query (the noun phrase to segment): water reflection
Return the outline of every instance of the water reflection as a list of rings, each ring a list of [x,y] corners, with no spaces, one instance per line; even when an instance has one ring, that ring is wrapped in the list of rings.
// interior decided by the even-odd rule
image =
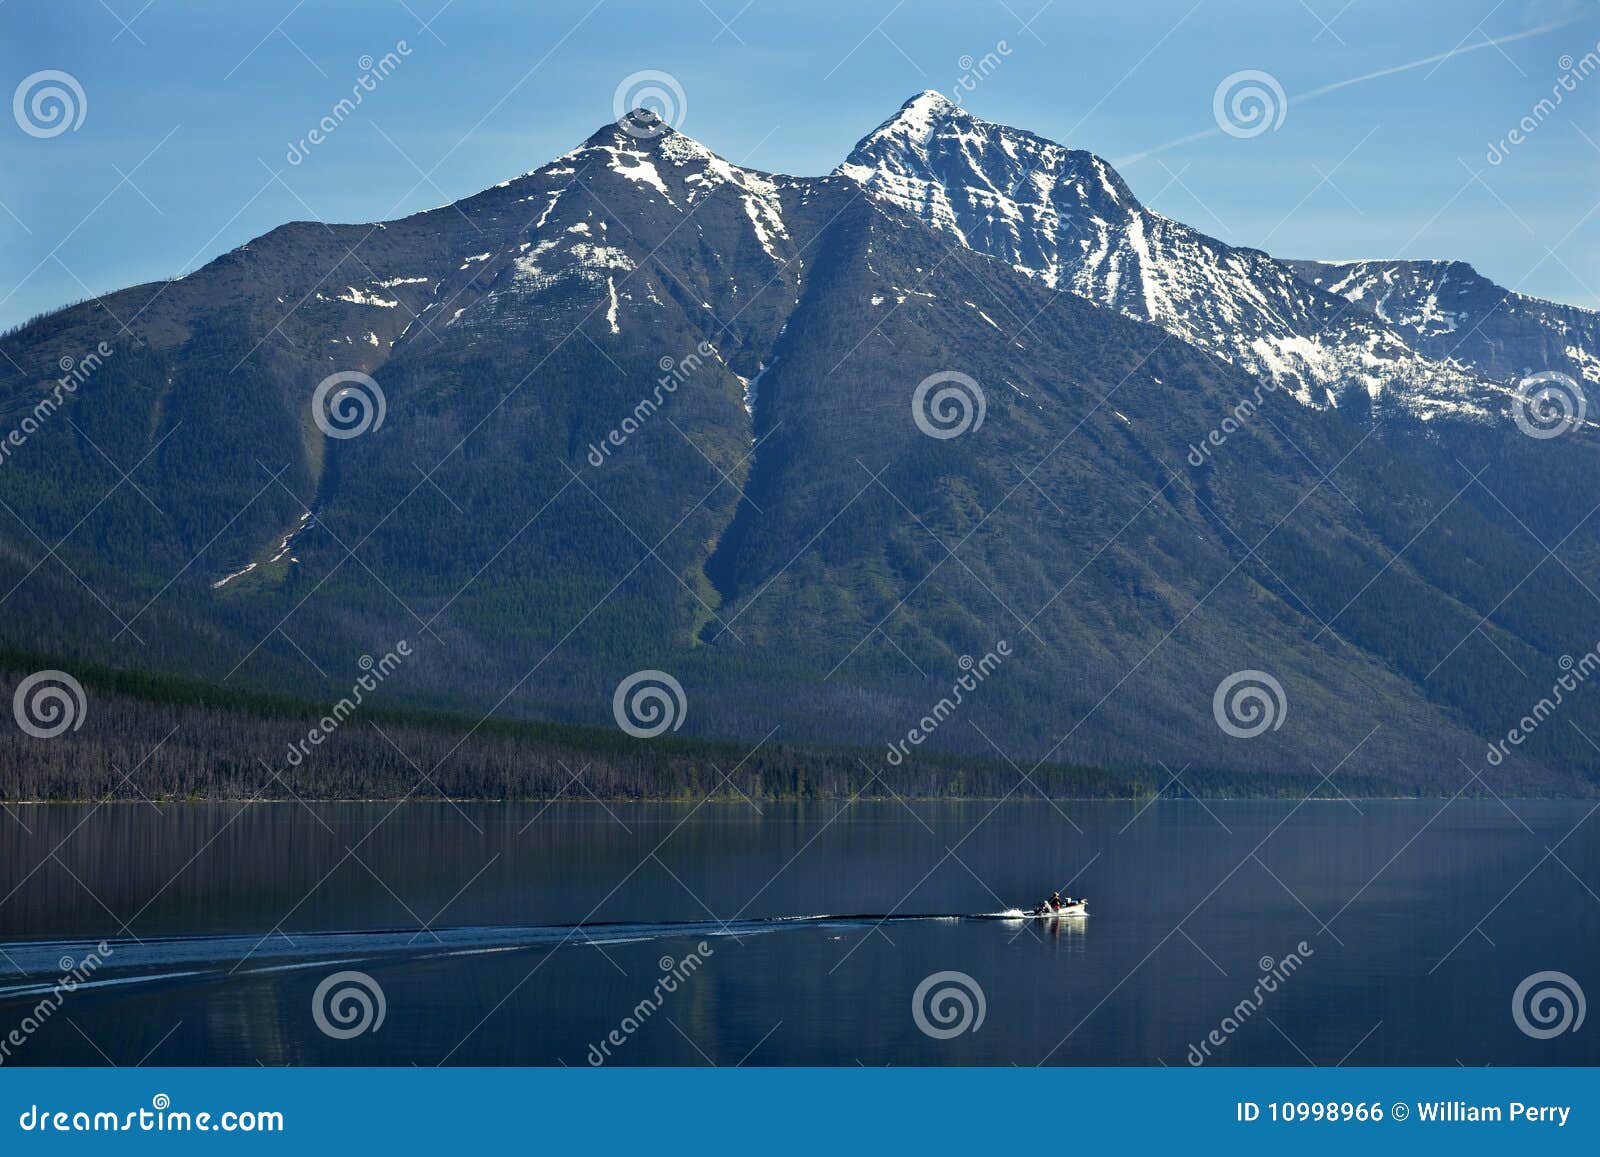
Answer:
[[[447,804],[236,805],[26,807],[0,825],[0,1038],[39,998],[20,994],[85,942],[112,941],[115,963],[92,979],[139,982],[83,988],[5,1064],[575,1064],[652,990],[662,959],[714,941],[716,953],[607,1064],[756,1064],[1174,1064],[1251,989],[1263,960],[1307,943],[1306,965],[1272,997],[1271,1023],[1257,1017],[1207,1063],[1600,1064],[1600,1037],[1587,1032],[1534,1041],[1509,1016],[1510,994],[1528,974],[1555,967],[1577,976],[1600,954],[1600,929],[1581,881],[1600,878],[1600,829],[1583,802],[1541,802],[1411,801],[1346,804],[1071,805],[1078,832],[1048,805],[890,804],[728,805],[461,805],[471,822]],[[989,1007],[982,1031],[934,1042],[915,1027],[908,1002],[919,983],[937,971],[961,971],[982,985]],[[388,1000],[382,1031],[334,1041],[312,1022],[312,995],[326,974],[350,967],[370,974]],[[1041,881],[1072,879],[1095,898],[1091,916],[1020,920],[994,918],[1039,896]]]

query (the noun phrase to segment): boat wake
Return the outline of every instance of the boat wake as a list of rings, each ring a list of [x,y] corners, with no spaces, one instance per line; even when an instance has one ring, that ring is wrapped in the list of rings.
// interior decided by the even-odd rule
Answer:
[[[0,1003],[39,997],[72,979],[74,991],[168,982],[190,982],[395,959],[412,960],[522,951],[554,950],[571,946],[603,946],[669,939],[741,938],[803,928],[864,929],[887,923],[1026,920],[1031,916],[1018,908],[1000,912],[965,914],[827,914],[782,916],[726,921],[624,922],[515,926],[483,926],[386,930],[177,936],[137,939],[20,941],[0,944]]]

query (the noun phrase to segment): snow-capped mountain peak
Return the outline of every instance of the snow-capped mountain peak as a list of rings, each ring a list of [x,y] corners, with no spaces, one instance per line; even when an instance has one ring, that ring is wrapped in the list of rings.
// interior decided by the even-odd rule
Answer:
[[[521,331],[534,319],[560,318],[573,325],[592,321],[601,340],[621,339],[629,328],[648,329],[675,298],[684,299],[699,316],[730,319],[729,332],[712,335],[739,350],[748,325],[761,325],[766,306],[747,305],[752,289],[785,290],[791,301],[805,269],[790,235],[781,194],[785,180],[736,165],[644,110],[636,110],[594,132],[579,145],[537,169],[433,213],[470,224],[463,252],[404,337],[430,336],[443,329]],[[700,285],[686,284],[675,272],[692,258],[717,272]],[[756,365],[762,353],[757,349],[746,358]]]
[[[1503,392],[1458,366],[1425,357],[1380,317],[1310,283],[1291,266],[1257,250],[1231,246],[1143,207],[1121,176],[1103,158],[1018,129],[982,120],[936,93],[926,91],[908,100],[895,115],[863,139],[838,170],[883,202],[915,214],[975,251],[1003,261],[1022,273],[1166,329],[1180,338],[1272,380],[1310,405],[1329,405],[1354,389],[1427,418],[1443,413],[1480,417],[1503,408]]]
[[[878,198],[922,217],[977,250],[1000,258],[1054,287],[1062,275],[1058,233],[1064,225],[1063,210],[1070,210],[1071,220],[1125,222],[1134,199],[1111,168],[1088,152],[1069,149],[1029,133],[982,120],[931,90],[913,97],[890,119],[861,141],[838,171],[862,184]]]
[[[862,142],[863,146],[879,139],[902,141],[915,147],[924,144],[932,134],[936,126],[954,112],[960,111],[956,105],[935,90],[926,90],[907,101],[894,116],[880,126]]]

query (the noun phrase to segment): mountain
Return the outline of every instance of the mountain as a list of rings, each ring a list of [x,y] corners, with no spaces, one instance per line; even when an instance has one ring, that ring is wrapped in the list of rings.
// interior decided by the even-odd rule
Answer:
[[[1490,378],[1505,380],[1550,370],[1566,373],[1594,390],[1600,386],[1600,313],[1519,294],[1498,286],[1463,261],[1370,261],[1338,262],[1294,261],[1289,263],[1304,280],[1347,300],[1400,333],[1410,346],[1439,361],[1455,360]]]
[[[1600,633],[1588,486],[1597,461],[1591,430],[1535,441],[1501,419],[1511,387],[1265,254],[1231,248],[1145,210],[1104,161],[967,115],[922,95],[823,178],[776,176],[738,167],[640,111],[551,162],[456,204],[376,225],[287,224],[178,280],[136,287],[58,311],[0,338],[0,422],[19,431],[0,466],[0,642],[11,670],[90,663],[334,700],[401,638],[413,652],[382,684],[383,702],[474,714],[610,725],[614,690],[632,672],[668,671],[685,690],[684,733],[743,742],[853,744],[866,768],[890,766],[893,744],[1014,764],[1023,793],[1035,761],[1143,769],[1369,777],[1408,789],[1454,791],[1475,770],[1505,791],[1592,792],[1600,764],[1575,727],[1547,726],[1489,766],[1483,753]],[[1274,728],[1247,742],[1217,723],[1212,696],[1234,673],[1261,671],[1281,687]],[[1575,696],[1566,719],[1593,735],[1600,707]]]
[[[1026,132],[983,121],[935,92],[923,92],[860,143],[840,169],[881,200],[911,212],[972,250],[998,259],[1024,274],[1156,325],[1253,373],[1265,375],[1309,405],[1336,405],[1356,391],[1425,420],[1438,416],[1485,417],[1505,411],[1508,392],[1470,367],[1415,347],[1381,316],[1359,308],[1260,250],[1234,247],[1147,209],[1106,161],[1088,152],[1068,148]]]

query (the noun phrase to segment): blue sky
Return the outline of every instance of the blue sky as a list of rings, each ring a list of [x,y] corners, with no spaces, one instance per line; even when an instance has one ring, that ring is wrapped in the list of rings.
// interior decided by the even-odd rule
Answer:
[[[1183,0],[1086,5],[1065,0],[852,0],[559,1],[365,0],[337,4],[283,0],[11,0],[0,7],[0,63],[7,92],[41,69],[70,73],[85,96],[82,124],[52,137],[29,136],[15,116],[0,123],[0,327],[84,296],[185,271],[289,219],[376,221],[445,203],[544,163],[612,118],[613,94],[624,77],[647,68],[671,73],[686,94],[682,129],[735,162],[788,173],[822,174],[915,91],[954,91],[967,59],[999,61],[963,100],[971,111],[1108,157],[1151,207],[1230,241],[1288,256],[1461,258],[1519,291],[1600,308],[1600,73],[1573,82],[1553,112],[1535,109],[1600,41],[1597,0]],[[1270,73],[1287,97],[1282,124],[1247,140],[1217,131],[1212,99],[1223,78],[1246,68]],[[331,135],[294,166],[285,155],[357,83],[365,56],[380,58],[404,41],[408,53]],[[1529,115],[1538,126],[1492,165],[1487,154]]]

